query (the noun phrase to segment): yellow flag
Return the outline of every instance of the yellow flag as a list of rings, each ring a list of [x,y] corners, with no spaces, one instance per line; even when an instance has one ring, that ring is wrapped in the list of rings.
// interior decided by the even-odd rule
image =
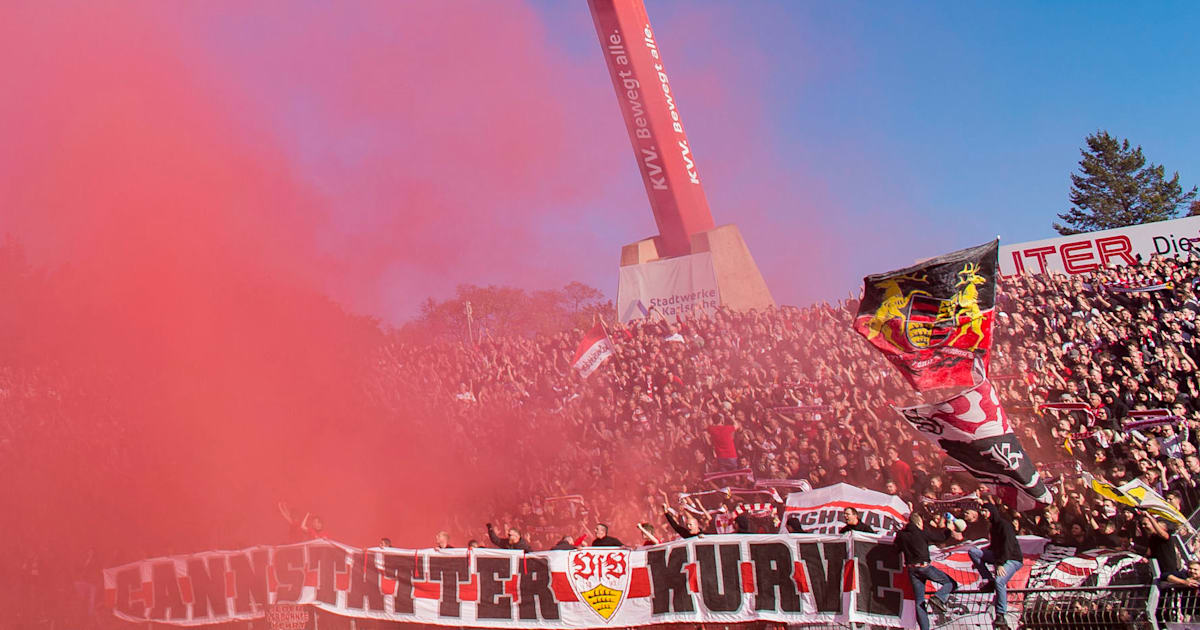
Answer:
[[[1193,529],[1184,515],[1149,486],[1139,479],[1134,480],[1118,486],[1096,479],[1085,472],[1083,476],[1093,491],[1120,504],[1143,509],[1160,518],[1184,527],[1190,531]]]

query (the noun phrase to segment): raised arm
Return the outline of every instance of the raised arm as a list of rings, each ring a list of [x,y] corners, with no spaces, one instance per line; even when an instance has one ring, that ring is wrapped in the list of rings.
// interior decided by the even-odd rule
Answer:
[[[493,545],[499,548],[504,548],[505,541],[504,541],[497,536],[493,527],[492,523],[487,523],[487,533],[489,538]]]
[[[663,504],[664,511],[664,515],[669,525],[676,533],[682,537],[686,537],[689,533],[686,527],[677,521],[666,504]]]
[[[1143,513],[1143,524],[1151,535],[1152,535],[1165,540],[1170,538],[1170,533],[1165,526],[1158,521],[1159,520],[1149,513]]]
[[[661,541],[655,536],[653,532],[648,529],[644,527],[642,523],[638,523],[637,528],[646,538],[652,544],[659,544]]]
[[[286,502],[280,501],[277,506],[283,519],[290,525],[294,524],[294,519],[290,511],[290,508]]]

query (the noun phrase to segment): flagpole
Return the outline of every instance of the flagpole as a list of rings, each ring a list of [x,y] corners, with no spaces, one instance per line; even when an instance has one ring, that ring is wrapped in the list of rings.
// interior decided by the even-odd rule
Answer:
[[[601,327],[604,332],[606,339],[614,350],[615,355],[616,346],[612,339],[608,329],[602,317],[597,320]]]
[[[599,322],[603,331],[604,331],[605,337],[612,349],[612,355],[614,359],[624,367],[624,361],[617,349],[617,347],[610,334],[603,317],[599,317]],[[614,404],[614,422],[616,413]]]
[[[473,329],[473,310],[470,301],[465,301],[464,310],[468,325],[468,333],[470,344],[474,346]]]

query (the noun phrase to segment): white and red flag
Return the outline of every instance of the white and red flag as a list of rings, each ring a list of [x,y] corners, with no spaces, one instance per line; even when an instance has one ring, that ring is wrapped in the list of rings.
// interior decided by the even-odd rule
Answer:
[[[1051,494],[1014,433],[1001,405],[998,396],[989,381],[983,377],[977,385],[941,402],[901,408],[894,407],[912,427],[942,448],[948,456],[964,467],[981,483],[1008,486],[1016,491],[995,492],[1017,510],[1037,503],[1048,505],[1052,500]],[[1024,495],[1018,502],[1016,494]]]
[[[589,332],[585,334],[576,351],[572,364],[579,372],[583,378],[587,378],[592,373],[606,360],[613,354],[613,345],[601,323],[597,322]]]

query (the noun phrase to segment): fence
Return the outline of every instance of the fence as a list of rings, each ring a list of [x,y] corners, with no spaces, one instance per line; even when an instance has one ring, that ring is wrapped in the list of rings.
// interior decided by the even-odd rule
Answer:
[[[956,593],[947,608],[948,614],[933,614],[930,619],[932,628],[951,630],[1002,627],[1036,630],[1053,629],[1112,629],[1156,628],[1152,612],[1157,589],[1149,585],[1061,588],[1057,589],[1014,589],[1007,592],[1007,611],[1001,624],[995,609],[995,594],[975,591]]]
[[[1166,588],[1162,590],[1157,611],[1157,621],[1160,628],[1200,628],[1200,594],[1194,589]]]

